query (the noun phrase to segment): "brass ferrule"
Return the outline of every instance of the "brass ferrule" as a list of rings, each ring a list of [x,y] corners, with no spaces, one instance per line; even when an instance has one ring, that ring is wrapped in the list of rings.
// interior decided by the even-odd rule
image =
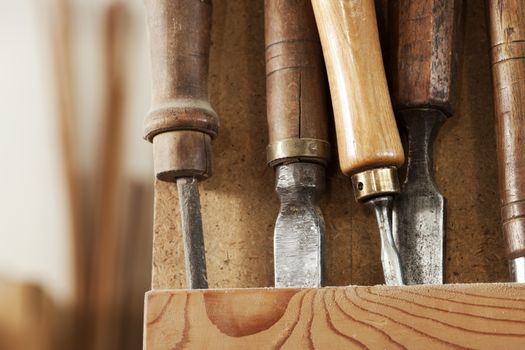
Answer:
[[[355,197],[357,201],[365,201],[373,197],[392,194],[400,192],[399,181],[397,175],[397,169],[393,167],[388,167],[386,168],[378,168],[361,172],[356,174],[351,177]]]
[[[330,144],[324,140],[307,138],[291,138],[278,141],[267,146],[267,154],[268,164],[273,167],[277,165],[289,162],[309,161],[326,165],[330,157]]]

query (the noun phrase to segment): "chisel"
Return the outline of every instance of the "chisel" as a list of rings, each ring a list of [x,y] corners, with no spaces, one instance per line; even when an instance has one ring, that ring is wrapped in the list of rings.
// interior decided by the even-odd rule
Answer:
[[[487,2],[489,9],[489,20],[493,85],[496,123],[496,136],[498,152],[501,213],[503,232],[505,236],[507,245],[507,258],[509,259],[512,279],[517,282],[525,283],[525,2],[521,0],[491,0]]]
[[[395,197],[393,219],[394,237],[398,245],[406,284],[442,284],[444,280],[444,256],[446,224],[446,199],[438,190],[433,174],[433,143],[440,128],[446,119],[453,114],[453,109],[456,96],[456,83],[458,54],[456,48],[459,30],[458,26],[461,3],[459,0],[400,0],[390,2],[390,64],[391,92],[399,128],[406,133],[407,161],[406,176],[399,195]]]
[[[209,103],[207,82],[212,8],[211,0],[146,0],[152,67],[152,96],[151,109],[145,120],[145,138],[153,143],[155,173],[158,180],[176,183],[178,188],[185,256],[186,278],[187,289],[208,288],[198,186],[198,181],[211,176],[211,139],[216,136],[219,124],[217,115]]]
[[[326,64],[335,120],[340,167],[343,173],[351,177],[356,199],[375,209],[381,240],[381,257],[386,285],[403,285],[403,279],[399,256],[392,234],[392,198],[399,190],[397,170],[404,162],[404,155],[390,100],[381,53],[375,10],[374,0],[312,0],[313,6]]]
[[[325,225],[319,205],[319,198],[325,190],[325,166],[329,158],[330,146],[328,142],[327,119],[327,86],[321,47],[310,0],[265,0],[266,77],[267,95],[267,114],[269,130],[268,163],[275,168],[276,178],[276,187],[281,203],[274,234],[274,266],[276,287],[321,287],[323,278],[323,240],[325,232]]]

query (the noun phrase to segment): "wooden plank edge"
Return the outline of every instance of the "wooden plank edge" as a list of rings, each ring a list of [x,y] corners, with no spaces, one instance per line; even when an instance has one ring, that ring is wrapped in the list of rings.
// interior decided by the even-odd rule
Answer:
[[[525,284],[495,283],[491,284],[453,284],[433,286],[426,285],[401,287],[369,286],[331,287],[319,289],[276,289],[270,288],[240,289],[180,290],[154,290],[147,293],[145,305],[144,350],[173,349],[274,349],[282,348],[299,349],[374,349],[378,348],[399,349],[432,349],[455,348],[484,349],[525,349]]]

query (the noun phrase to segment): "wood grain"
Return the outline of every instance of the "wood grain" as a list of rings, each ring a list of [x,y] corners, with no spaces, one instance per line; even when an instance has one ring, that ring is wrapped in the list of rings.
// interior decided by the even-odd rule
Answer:
[[[490,33],[492,52],[492,70],[494,93],[494,103],[496,119],[496,135],[498,152],[501,212],[503,229],[507,243],[508,258],[512,259],[525,256],[525,154],[524,150],[525,118],[525,2],[518,0],[508,0],[504,1],[488,1]]]
[[[365,287],[347,287],[316,289],[251,289],[194,291],[170,290],[148,292],[146,297],[145,336],[145,350],[178,349],[413,349],[446,349],[450,348],[471,349],[522,349],[525,343],[525,284],[474,284],[459,285],[392,287],[381,286]]]
[[[361,171],[381,167],[393,166],[398,167],[404,163],[404,155],[390,100],[380,48],[374,0],[338,0],[330,1],[312,0],[315,15],[323,50],[329,81],[335,119],[340,165],[344,174],[352,175]]]

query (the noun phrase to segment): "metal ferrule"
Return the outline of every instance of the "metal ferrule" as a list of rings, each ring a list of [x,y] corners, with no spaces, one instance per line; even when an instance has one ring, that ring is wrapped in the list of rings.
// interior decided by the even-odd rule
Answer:
[[[521,257],[510,260],[511,278],[512,278],[514,282],[523,283],[525,283],[525,257]]]
[[[288,162],[298,162],[305,161],[319,163],[325,165],[328,163],[330,156],[330,144],[324,140],[307,138],[291,138],[274,142],[267,147],[267,154],[268,164],[273,167]]]
[[[361,172],[356,174],[351,177],[355,197],[357,201],[365,201],[371,198],[381,196],[388,195],[401,192],[396,168],[392,167],[387,167],[385,168],[378,168]]]

